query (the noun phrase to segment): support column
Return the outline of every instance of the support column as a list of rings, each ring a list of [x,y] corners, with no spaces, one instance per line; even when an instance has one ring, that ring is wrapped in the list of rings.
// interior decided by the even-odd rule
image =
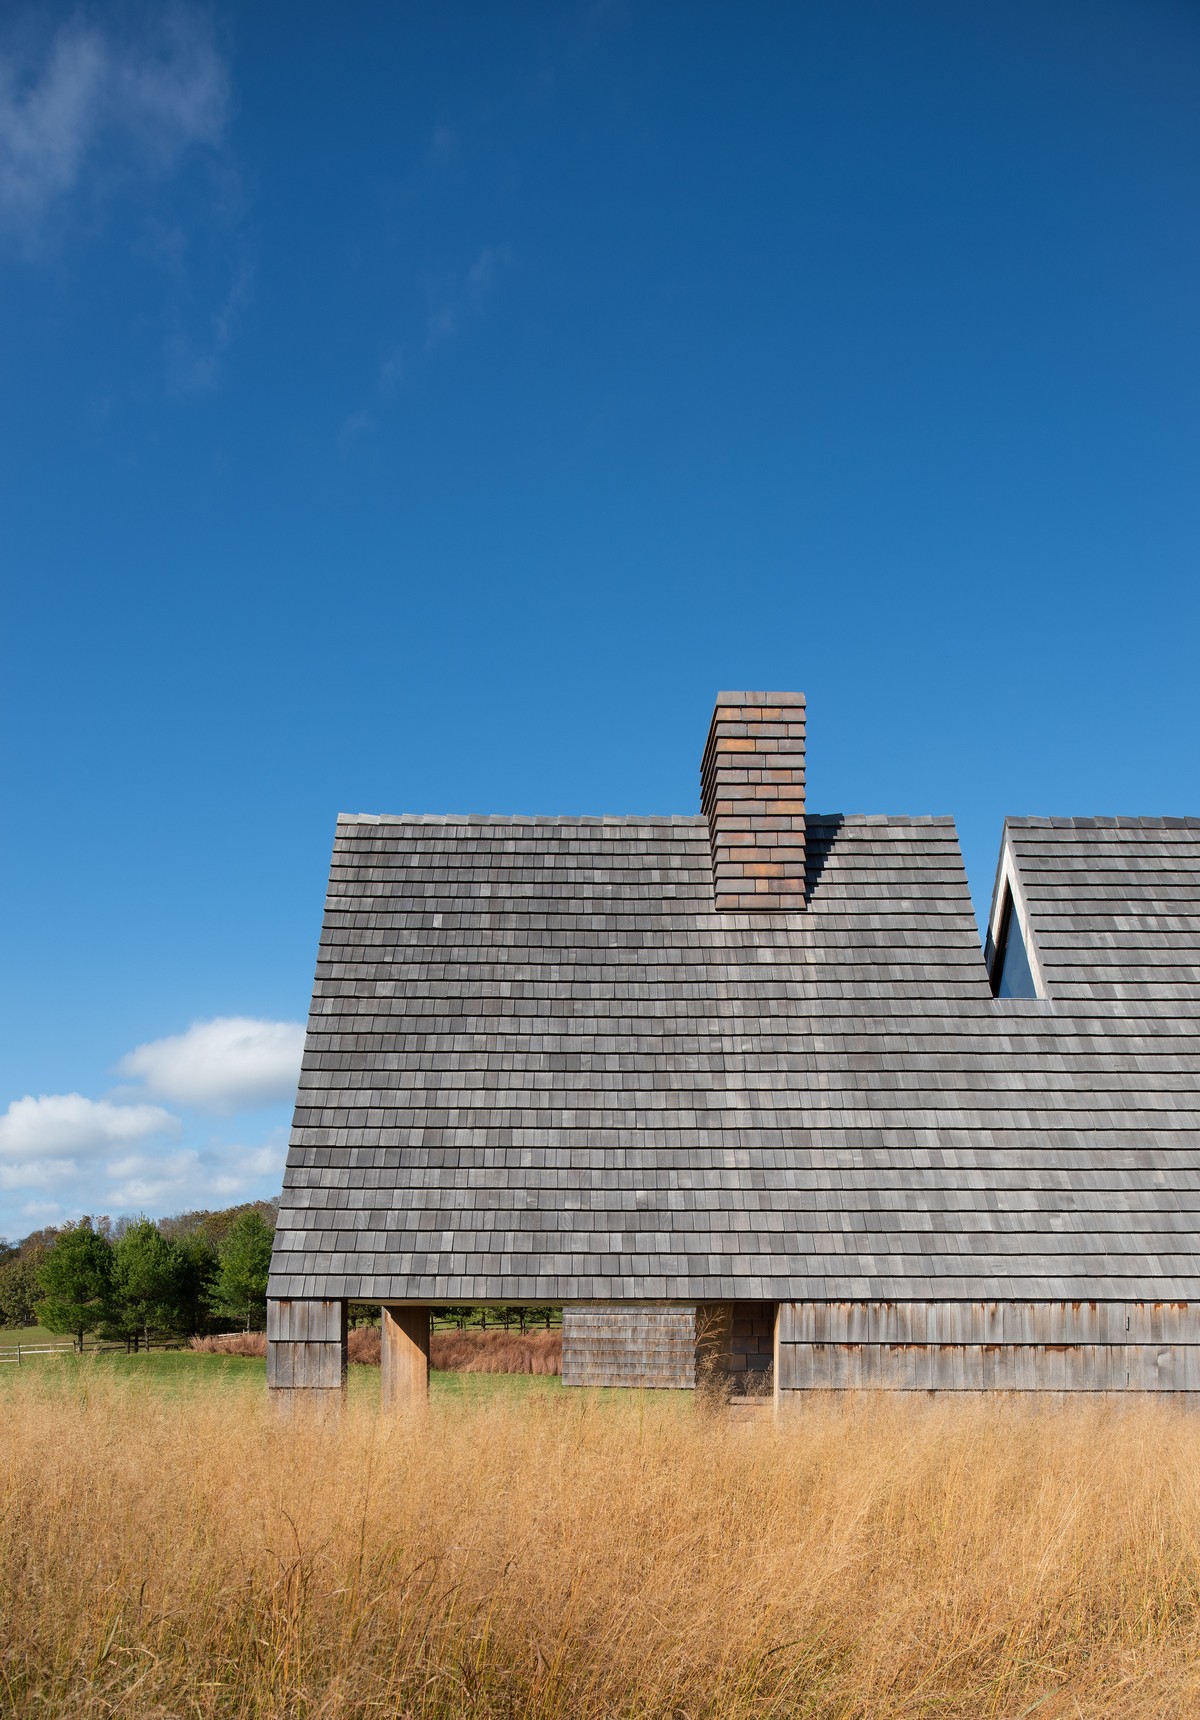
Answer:
[[[421,1410],[427,1406],[429,1386],[430,1309],[426,1306],[391,1304],[382,1306],[381,1353],[381,1395],[383,1411],[398,1414],[414,1409]]]
[[[772,1416],[775,1421],[779,1420],[784,1399],[781,1388],[781,1334],[785,1313],[785,1305],[780,1303],[776,1305],[773,1338],[773,1377]]]

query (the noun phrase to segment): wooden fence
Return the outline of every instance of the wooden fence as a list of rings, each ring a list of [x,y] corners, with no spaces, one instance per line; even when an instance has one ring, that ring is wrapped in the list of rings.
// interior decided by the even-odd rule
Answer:
[[[46,1344],[19,1344],[0,1347],[0,1364],[13,1363],[19,1366],[23,1361],[35,1356],[74,1353],[76,1347],[73,1341]]]
[[[73,1339],[50,1343],[20,1343],[0,1346],[0,1364],[11,1363],[18,1365],[36,1356],[82,1353],[94,1354],[117,1353],[143,1353],[151,1349],[164,1350],[177,1350],[185,1347],[185,1340],[176,1337],[149,1340],[141,1336],[136,1342],[136,1349],[132,1341],[93,1341],[84,1345],[82,1351]]]

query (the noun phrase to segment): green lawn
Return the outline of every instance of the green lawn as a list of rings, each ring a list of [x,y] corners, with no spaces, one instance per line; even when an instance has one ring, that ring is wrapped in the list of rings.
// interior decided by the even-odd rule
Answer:
[[[66,1341],[70,1341],[39,1326],[28,1326],[16,1328],[0,1328],[0,1349],[8,1348],[18,1344],[25,1345],[57,1344]]]
[[[11,1364],[0,1366],[0,1390],[30,1376],[30,1370],[52,1371],[100,1369],[131,1381],[141,1381],[167,1392],[214,1387],[265,1390],[265,1362],[261,1359],[178,1350],[130,1354],[117,1350],[91,1354],[31,1357],[19,1368]],[[496,1396],[517,1397],[560,1393],[563,1389],[559,1376],[475,1374],[433,1371],[430,1390],[436,1400],[471,1402]],[[380,1368],[354,1364],[349,1367],[349,1392],[355,1399],[379,1395]],[[27,1343],[34,1328],[24,1328],[20,1342]]]

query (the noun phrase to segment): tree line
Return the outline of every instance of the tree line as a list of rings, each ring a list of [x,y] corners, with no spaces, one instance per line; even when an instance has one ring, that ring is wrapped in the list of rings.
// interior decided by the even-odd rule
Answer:
[[[273,1235],[275,1204],[266,1202],[215,1213],[192,1213],[154,1223],[146,1218],[111,1220],[86,1217],[73,1224],[34,1233],[17,1246],[0,1245],[0,1324],[6,1327],[40,1324],[52,1332],[73,1336],[80,1346],[88,1334],[137,1346],[155,1336],[180,1336],[238,1328],[259,1330],[265,1323],[267,1281]]]

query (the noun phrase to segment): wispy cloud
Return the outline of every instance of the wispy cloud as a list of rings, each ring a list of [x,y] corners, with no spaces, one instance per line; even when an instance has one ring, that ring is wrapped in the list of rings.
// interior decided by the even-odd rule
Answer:
[[[123,173],[156,179],[170,173],[190,148],[219,146],[227,131],[230,108],[229,74],[214,44],[208,13],[179,3],[142,14],[143,29],[128,34],[108,14],[75,13],[37,53],[22,52],[11,44],[0,47],[0,225],[29,245],[37,241],[56,212],[75,195]]]
[[[42,1192],[85,1176],[90,1165],[115,1149],[157,1138],[162,1140],[179,1135],[180,1120],[160,1106],[141,1103],[124,1105],[74,1094],[26,1096],[12,1102],[0,1118],[0,1190],[28,1189]]]
[[[170,341],[168,351],[170,375],[175,388],[184,393],[206,393],[219,386],[223,360],[233,338],[240,317],[251,297],[253,276],[244,257],[238,264],[224,301],[208,320],[207,326],[192,334],[177,332]]]
[[[425,331],[425,351],[431,352],[475,321],[500,282],[515,266],[515,257],[510,245],[501,245],[482,249],[463,276],[426,283],[430,302]]]
[[[418,342],[399,342],[387,348],[376,377],[377,394],[390,399],[411,376],[421,360],[429,358],[447,343],[464,334],[482,316],[488,302],[505,277],[516,267],[516,258],[510,245],[485,246],[464,272],[425,277],[424,287],[428,306],[422,340]]]
[[[375,420],[372,415],[364,410],[359,410],[348,415],[339,427],[338,434],[338,445],[343,453],[347,452],[357,439],[375,427]]]
[[[133,1154],[109,1163],[105,1168],[108,1178],[116,1179],[106,1192],[103,1204],[111,1210],[137,1210],[156,1205],[184,1188],[198,1167],[199,1154],[187,1149],[160,1156]]]
[[[510,245],[484,246],[464,272],[426,276],[424,285],[427,307],[423,331],[418,337],[396,342],[386,347],[374,380],[377,401],[389,401],[447,344],[464,335],[483,316],[488,302],[503,281],[516,267],[516,257]],[[339,426],[337,440],[344,454],[362,435],[375,429],[380,421],[377,413],[361,408],[349,414]]]
[[[107,1183],[97,1185],[97,1193],[91,1204],[111,1213],[148,1210],[158,1213],[232,1204],[264,1193],[263,1184],[278,1189],[286,1157],[286,1130],[273,1130],[262,1144],[252,1146],[239,1143],[210,1143],[201,1149],[181,1149],[162,1155],[130,1153],[105,1165]]]

